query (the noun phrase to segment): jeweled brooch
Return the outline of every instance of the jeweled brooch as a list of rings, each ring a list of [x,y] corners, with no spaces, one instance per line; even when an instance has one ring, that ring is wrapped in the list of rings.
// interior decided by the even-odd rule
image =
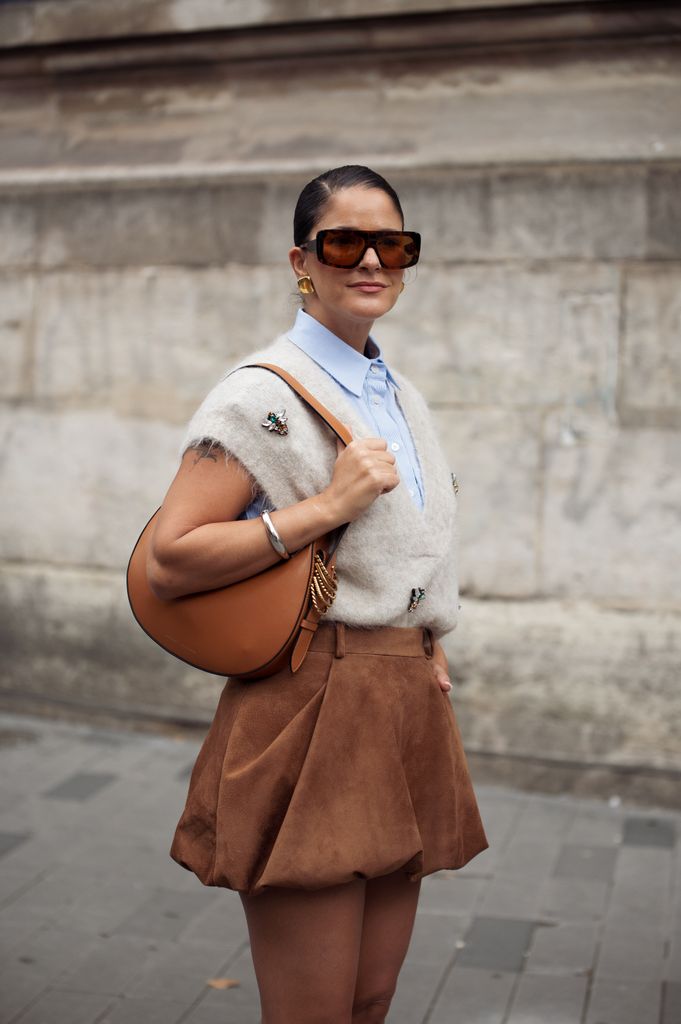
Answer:
[[[459,485],[458,481],[457,476],[453,471],[451,477],[453,489],[455,494],[458,495],[459,489]]]
[[[425,599],[426,593],[424,588],[419,587],[411,589],[411,597],[408,609],[409,612],[415,610],[420,602]]]
[[[266,418],[261,425],[268,428],[268,430],[277,432],[281,435],[288,435],[287,417],[285,408],[275,412],[273,411],[268,411]]]

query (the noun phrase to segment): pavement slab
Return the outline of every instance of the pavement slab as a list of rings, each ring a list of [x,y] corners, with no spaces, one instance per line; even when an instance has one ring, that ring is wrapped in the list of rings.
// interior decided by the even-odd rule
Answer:
[[[235,892],[205,886],[169,858],[170,842],[185,799],[189,774],[200,745],[195,736],[148,734],[4,713],[0,717],[0,734],[14,737],[0,751],[0,1024],[257,1024],[260,1018],[258,994],[241,902]],[[677,1024],[681,1019],[681,813],[566,795],[544,795],[484,784],[476,788],[491,847],[460,871],[442,870],[424,878],[413,934],[388,1019],[391,1024]],[[225,977],[237,984],[219,987]]]

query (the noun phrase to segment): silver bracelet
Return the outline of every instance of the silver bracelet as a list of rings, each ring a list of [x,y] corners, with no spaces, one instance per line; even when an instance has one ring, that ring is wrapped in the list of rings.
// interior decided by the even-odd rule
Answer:
[[[271,519],[268,511],[264,510],[261,515],[266,528],[269,539],[273,547],[282,559],[286,560],[290,558],[290,555]]]

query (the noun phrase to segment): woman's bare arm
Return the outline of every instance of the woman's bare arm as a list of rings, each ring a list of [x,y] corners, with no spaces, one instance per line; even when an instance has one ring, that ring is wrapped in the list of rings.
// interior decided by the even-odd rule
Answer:
[[[265,569],[279,561],[260,518],[235,521],[252,499],[252,480],[237,458],[225,459],[223,451],[217,445],[205,444],[187,451],[166,496],[153,533],[147,567],[150,586],[158,598],[167,599],[231,584]],[[380,437],[355,441],[339,451],[332,480],[323,492],[271,513],[271,518],[288,550],[293,553],[343,523],[353,521],[375,498],[399,484],[394,457]]]

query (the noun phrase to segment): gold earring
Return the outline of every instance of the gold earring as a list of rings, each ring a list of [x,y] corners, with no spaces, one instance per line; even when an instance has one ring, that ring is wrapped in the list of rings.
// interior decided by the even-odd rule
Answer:
[[[315,289],[311,278],[309,275],[305,275],[297,279],[297,286],[301,295],[310,295],[315,293]]]
[[[400,293],[404,292],[405,286],[404,280],[401,284]]]

